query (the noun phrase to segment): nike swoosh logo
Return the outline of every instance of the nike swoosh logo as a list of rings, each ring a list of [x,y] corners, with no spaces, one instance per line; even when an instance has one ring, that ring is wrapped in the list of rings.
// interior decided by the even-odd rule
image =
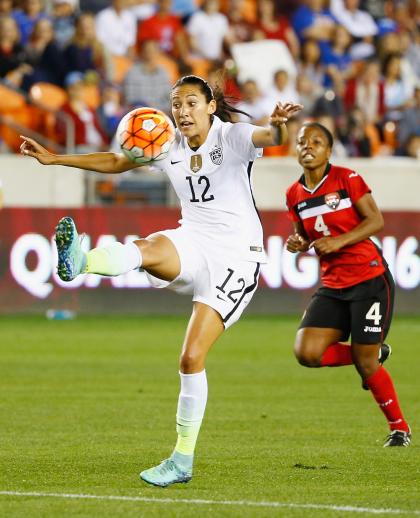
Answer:
[[[227,301],[218,294],[217,297],[219,299],[225,302]]]
[[[174,165],[179,163],[183,161],[182,160],[178,161],[172,161],[171,159],[171,165]]]

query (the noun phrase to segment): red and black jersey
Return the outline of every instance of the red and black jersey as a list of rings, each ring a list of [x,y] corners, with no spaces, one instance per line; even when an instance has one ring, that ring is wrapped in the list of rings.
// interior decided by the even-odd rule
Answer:
[[[289,215],[293,221],[302,223],[307,236],[311,242],[325,236],[336,236],[348,232],[358,225],[363,220],[354,205],[364,194],[372,192],[358,173],[348,169],[328,164],[323,178],[313,190],[308,189],[305,184],[304,175],[287,189],[286,200],[289,211]],[[370,239],[366,239],[358,243],[344,247],[337,252],[320,257],[321,275],[322,281],[325,286],[338,289],[349,287],[382,274],[385,270],[384,261],[378,249]]]

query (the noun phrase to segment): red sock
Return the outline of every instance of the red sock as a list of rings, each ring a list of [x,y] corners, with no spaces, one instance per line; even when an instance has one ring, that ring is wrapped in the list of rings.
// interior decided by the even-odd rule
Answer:
[[[371,391],[373,396],[384,414],[387,420],[391,430],[409,431],[409,427],[402,414],[398,401],[397,395],[391,378],[386,369],[381,365],[378,370],[371,376],[364,381]]]
[[[332,367],[349,365],[353,364],[353,361],[351,353],[351,347],[348,345],[340,343],[336,343],[329,346],[325,351],[321,359],[321,367],[327,366]]]

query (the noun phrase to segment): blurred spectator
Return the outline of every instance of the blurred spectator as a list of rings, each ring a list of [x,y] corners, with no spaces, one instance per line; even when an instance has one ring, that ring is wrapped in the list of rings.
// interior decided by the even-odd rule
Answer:
[[[258,20],[256,28],[260,38],[281,40],[285,42],[294,58],[298,58],[299,54],[299,41],[294,31],[290,25],[288,20],[285,16],[279,15],[276,4],[273,0],[258,0],[257,4],[258,8]]]
[[[320,123],[330,131],[334,138],[334,144],[332,150],[332,158],[333,160],[345,158],[349,155],[345,147],[337,130],[337,126],[335,120],[331,115],[321,112],[314,116],[316,122]]]
[[[362,110],[354,106],[350,111],[347,118],[346,125],[342,134],[343,143],[349,156],[356,157],[368,157],[372,156],[372,152],[370,140],[366,132],[367,121]]]
[[[169,111],[169,98],[171,89],[171,85],[168,74],[164,68],[158,64],[160,51],[157,42],[153,40],[145,40],[142,46],[141,57],[128,72],[125,78],[123,88],[125,101],[128,106],[149,106],[157,108],[165,112]]]
[[[271,106],[274,107],[277,102],[285,103],[289,102],[294,103],[299,103],[300,99],[299,95],[294,85],[294,81],[289,76],[288,72],[284,70],[278,70],[274,75],[273,81],[274,83],[272,87],[266,92],[267,98],[271,99]]]
[[[348,111],[355,107],[359,107],[362,111],[366,121],[375,123],[381,120],[385,112],[384,84],[380,77],[380,68],[379,63],[375,60],[370,60],[363,64],[363,68],[359,75],[355,78],[350,79],[347,83],[344,95],[344,105]]]
[[[0,78],[6,78],[9,83],[16,87],[20,87],[25,75],[32,72],[32,68],[25,61],[26,58],[23,46],[19,42],[19,32],[15,20],[9,16],[4,16],[0,18]]]
[[[355,41],[350,49],[350,54],[354,60],[363,60],[375,55],[374,37],[378,34],[379,30],[375,21],[369,13],[358,8],[361,0],[331,0],[331,11],[340,24],[344,26],[355,39]]]
[[[77,71],[85,73],[91,71],[103,71],[106,67],[108,58],[108,54],[103,44],[97,40],[95,30],[95,20],[92,14],[86,13],[82,13],[78,18],[76,22],[74,35],[71,41],[64,51],[65,59],[68,72]]]
[[[158,0],[157,4],[158,9],[155,15],[143,21],[139,25],[137,35],[137,41],[140,47],[145,40],[156,40],[159,44],[160,50],[165,53],[184,60],[188,52],[188,46],[185,33],[182,25],[181,18],[171,12],[171,0]]]
[[[326,114],[331,117],[335,120],[339,119],[344,113],[344,106],[342,98],[334,89],[326,89],[316,100],[313,107],[313,111],[317,113],[322,113]]]
[[[401,55],[396,53],[387,56],[383,65],[383,70],[385,97],[385,106],[387,119],[394,120],[398,120],[401,116],[401,111],[407,106],[412,94],[412,90],[407,82],[403,82],[401,71]]]
[[[114,83],[109,82],[104,84],[101,97],[101,103],[97,110],[97,114],[100,124],[107,136],[109,141],[111,141],[115,133],[119,123],[123,116],[127,113],[128,109],[123,105],[121,103],[122,92],[120,86]]]
[[[23,0],[22,9],[16,10],[13,12],[13,16],[17,24],[20,34],[20,41],[22,45],[26,45],[33,30],[35,24],[39,19],[48,17],[47,16],[43,9],[43,5],[41,0]]]
[[[62,48],[69,43],[74,34],[76,21],[77,15],[76,17],[77,0],[53,0],[52,12],[53,16],[53,26],[56,40],[59,46]]]
[[[228,41],[229,45],[236,43],[250,42],[254,36],[255,24],[250,22],[244,15],[243,4],[244,0],[231,0],[228,13],[227,13],[229,25],[229,32]]]
[[[125,6],[132,14],[135,18],[137,22],[145,19],[149,18],[155,14],[156,10],[156,0],[126,0]]]
[[[99,122],[97,115],[86,103],[84,99],[84,82],[83,75],[79,72],[71,72],[66,77],[64,82],[68,96],[68,101],[62,106],[61,110],[70,116],[74,123],[75,127],[75,142],[76,152],[83,153],[104,150],[108,141],[107,137]],[[66,138],[65,129],[60,119],[57,123],[57,135],[60,143],[64,145]]]
[[[125,9],[125,0],[112,0],[112,5],[100,11],[96,16],[95,24],[96,28],[96,34],[97,38],[112,55],[127,55],[130,57],[134,57],[134,49],[136,38],[136,21],[129,9]]]
[[[302,116],[311,116],[316,102],[323,94],[323,89],[321,85],[315,84],[304,74],[298,74],[296,81],[296,87],[300,100],[300,102],[303,106],[302,112]]]
[[[251,122],[252,124],[264,126],[264,125],[268,124],[269,118],[275,106],[272,104],[272,100],[263,95],[258,88],[257,83],[253,80],[246,80],[241,86],[242,101],[235,106],[240,110],[248,114],[248,116],[241,114],[238,117],[240,121],[247,122]]]
[[[420,159],[420,136],[416,135],[411,135],[413,136],[410,136],[405,146],[404,150],[404,154],[409,157],[413,158]]]
[[[346,28],[353,37],[362,39],[368,37],[374,37],[378,32],[378,28],[372,16],[368,12],[360,10],[359,7],[360,0],[331,0],[330,9],[331,7],[331,12],[337,21]]]
[[[219,12],[219,0],[204,0],[202,8],[194,13],[191,17],[187,26],[187,30],[191,38],[191,42],[192,52],[202,58],[210,60],[219,60],[223,57],[222,53],[224,40],[229,34],[229,25],[227,17]]]
[[[379,39],[377,44],[378,52],[382,65],[383,65],[389,56],[395,54],[401,53],[401,73],[402,81],[412,90],[417,80],[417,76],[414,69],[413,65],[410,61],[404,54],[408,54],[411,44],[411,38],[407,31],[400,34],[392,33],[387,33]],[[414,66],[416,65],[415,61],[418,60],[420,64],[420,57],[414,56]]]
[[[416,85],[414,93],[414,98],[411,105],[403,111],[398,126],[398,141],[401,148],[405,147],[407,142],[412,135],[420,136],[420,80]]]
[[[52,23],[48,18],[41,18],[36,22],[28,43],[25,48],[26,62],[33,67],[33,72],[26,76],[22,86],[27,90],[36,82],[47,82],[62,86],[65,73],[65,66],[62,52],[55,41]]]
[[[408,31],[400,31],[399,36],[401,47],[401,52],[403,53],[404,57],[409,64],[412,72],[417,79],[420,79],[420,28],[411,33]]]
[[[320,43],[321,47],[328,41],[331,39],[333,28],[334,30],[335,20],[328,8],[324,7],[325,3],[324,0],[306,0],[304,5],[301,5],[295,12],[292,18],[292,25],[301,42],[305,39],[309,38],[314,39]]]
[[[183,23],[186,24],[190,16],[197,10],[197,6],[195,0],[173,0],[172,5],[172,13],[180,17]]]
[[[319,44],[316,39],[308,38],[302,43],[300,61],[298,64],[298,69],[299,75],[305,75],[311,82],[313,85],[322,86],[324,82],[324,77],[325,71],[321,61],[321,52]]]
[[[13,7],[13,0],[0,0],[0,16],[11,16],[14,14],[12,13]]]
[[[324,87],[330,87],[334,86],[337,90],[341,91],[343,86],[343,82],[356,74],[354,64],[349,52],[349,48],[352,42],[352,37],[345,27],[341,25],[337,25],[334,30],[331,42],[326,45],[322,57],[322,61],[326,68],[326,73],[324,81]]]

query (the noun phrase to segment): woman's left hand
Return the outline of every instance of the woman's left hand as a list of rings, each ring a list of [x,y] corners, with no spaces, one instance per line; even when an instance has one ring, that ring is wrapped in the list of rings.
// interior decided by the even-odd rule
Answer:
[[[285,103],[283,104],[279,102],[276,105],[276,106],[269,119],[270,125],[274,126],[278,126],[285,123],[292,117],[296,114],[303,109],[303,105],[299,104],[291,103]]]
[[[340,250],[344,245],[341,241],[340,236],[335,237],[323,237],[312,242],[310,246],[314,248],[318,256],[320,256],[336,252]]]

